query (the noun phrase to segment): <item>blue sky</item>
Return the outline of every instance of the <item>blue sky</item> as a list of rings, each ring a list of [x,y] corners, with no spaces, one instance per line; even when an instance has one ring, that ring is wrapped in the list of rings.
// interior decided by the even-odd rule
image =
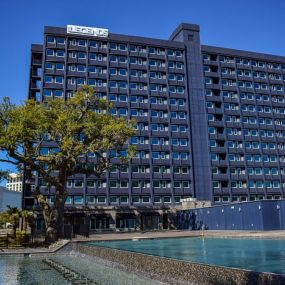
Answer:
[[[198,23],[201,27],[201,39],[203,44],[221,46],[285,55],[284,18],[285,0],[174,0],[146,0],[142,1],[128,0],[32,0],[0,0],[1,49],[0,58],[1,65],[0,74],[1,89],[0,97],[10,96],[15,103],[25,100],[27,96],[29,67],[29,55],[31,43],[41,43],[43,39],[43,30],[45,25],[64,26],[70,24],[103,27],[108,28],[110,32],[167,39],[176,26],[182,22]]]
[[[0,0],[0,23],[1,31],[0,60],[2,68],[0,70],[0,81],[1,85],[0,98],[7,96],[11,97],[13,102],[18,103],[22,102],[27,98],[30,52],[30,44],[43,42],[43,30],[45,25],[58,26],[64,27],[68,24],[91,26],[107,28],[113,33],[127,34],[167,39],[178,24],[184,22],[199,24],[201,28],[201,40],[203,44],[219,46],[270,53],[285,56],[284,18],[285,0],[166,0],[147,0],[141,1],[127,0],[24,0]]]

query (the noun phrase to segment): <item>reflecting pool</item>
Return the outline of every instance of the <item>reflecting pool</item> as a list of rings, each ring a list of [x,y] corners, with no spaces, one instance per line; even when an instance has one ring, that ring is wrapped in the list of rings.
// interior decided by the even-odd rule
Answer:
[[[187,261],[210,264],[214,265],[232,267],[262,272],[270,272],[274,273],[285,274],[285,240],[236,238],[165,238],[163,239],[139,239],[119,241],[91,242],[87,244],[92,245],[101,246],[130,251],[165,257]]]
[[[63,275],[43,262],[44,256],[40,257],[0,256],[0,285],[58,285],[71,284],[71,282],[64,278]],[[163,284],[140,276],[120,270],[109,265],[109,266],[91,257],[73,252],[72,254],[56,255],[50,255],[47,257],[81,274],[85,277],[94,281],[94,284],[107,285],[154,285]]]

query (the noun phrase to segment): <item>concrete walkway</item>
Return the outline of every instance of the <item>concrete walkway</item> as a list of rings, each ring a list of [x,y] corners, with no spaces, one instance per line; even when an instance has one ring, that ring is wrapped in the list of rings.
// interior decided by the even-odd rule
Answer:
[[[81,238],[76,238],[72,240],[73,242],[88,241],[118,240],[126,239],[143,238],[163,238],[186,237],[197,237],[201,236],[210,237],[224,237],[233,238],[233,237],[244,238],[242,237],[262,238],[285,239],[285,231],[209,231],[211,230],[203,231],[183,231],[174,230],[170,231],[165,231],[143,232],[127,232],[105,233],[100,233],[92,235],[88,238],[80,237]]]
[[[39,254],[43,254],[54,253],[65,246],[66,245],[70,243],[70,241],[68,240],[61,240],[53,244],[48,247],[42,247],[32,248],[28,247],[24,248],[16,248],[0,249],[0,256],[3,255],[15,255],[20,254],[20,255]]]
[[[93,234],[88,238],[81,237],[73,239],[71,242],[85,242],[92,241],[115,240],[137,239],[150,238],[163,238],[186,237],[196,237],[203,236],[207,237],[244,238],[266,238],[281,239],[285,239],[285,231],[210,231],[208,230],[203,232],[201,231],[182,231],[174,230],[170,231],[166,230],[167,231],[140,232],[121,232],[103,233]],[[58,247],[52,248],[46,248],[42,247],[38,248],[31,248],[9,249],[0,249],[0,255],[27,254],[38,254],[53,253],[64,246],[71,241],[66,241],[63,245]]]

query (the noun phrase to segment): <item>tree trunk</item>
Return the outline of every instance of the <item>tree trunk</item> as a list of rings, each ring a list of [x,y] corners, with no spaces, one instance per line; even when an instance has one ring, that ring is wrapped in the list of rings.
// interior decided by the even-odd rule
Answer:
[[[41,206],[43,211],[43,215],[45,223],[46,231],[45,242],[48,244],[55,242],[57,239],[57,233],[56,220],[57,220],[56,216],[57,216],[55,211],[54,210],[54,206],[52,209],[50,206],[46,200],[46,199],[42,194],[38,194],[37,196],[37,200],[38,202]]]
[[[64,207],[65,201],[67,194],[65,186],[66,186],[66,175],[65,170],[59,172],[60,184],[56,187],[55,196],[55,201],[53,206],[51,207],[48,203],[43,195],[39,193],[37,196],[38,203],[42,206],[44,219],[46,228],[46,233],[45,242],[49,244],[54,242],[58,240],[59,238],[63,238],[64,234]]]
[[[57,234],[55,229],[54,220],[52,219],[53,213],[53,212],[48,203],[48,202],[45,201],[41,203],[43,210],[43,215],[45,223],[46,231],[45,242],[48,244],[55,242],[57,239]]]
[[[55,211],[56,215],[56,220],[57,218],[56,224],[56,228],[57,236],[59,239],[64,237],[64,207],[66,196],[67,195],[61,194],[57,195],[56,196],[55,203],[53,209]]]
[[[12,234],[15,239],[16,239],[17,227],[17,225],[13,224],[13,233]]]

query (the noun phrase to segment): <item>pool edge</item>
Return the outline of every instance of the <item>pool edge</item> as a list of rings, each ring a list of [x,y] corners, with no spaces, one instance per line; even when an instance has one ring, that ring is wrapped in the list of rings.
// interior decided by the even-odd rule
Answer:
[[[273,284],[285,284],[285,275],[263,272],[256,272],[243,269],[219,266],[205,264],[185,261],[176,259],[166,258],[152,255],[98,246],[88,246],[87,244],[79,243],[74,244],[74,249],[82,253],[89,255],[94,255],[103,259],[126,266],[130,271],[150,273],[154,276],[159,277],[159,280],[163,282],[167,282],[171,281],[171,284],[234,284],[241,285],[258,284],[262,285]],[[178,283],[172,282],[176,280]]]

